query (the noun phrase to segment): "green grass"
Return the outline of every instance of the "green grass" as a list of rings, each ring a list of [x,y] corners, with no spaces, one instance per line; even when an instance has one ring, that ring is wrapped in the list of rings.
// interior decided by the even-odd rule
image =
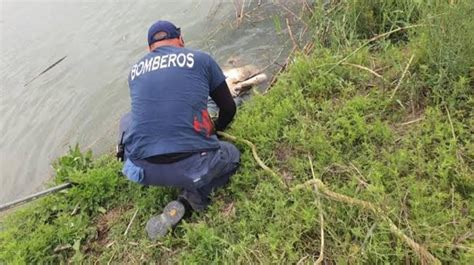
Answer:
[[[471,1],[456,1],[451,5],[443,1],[352,1],[333,4],[326,10],[315,8],[310,24],[314,33],[315,48],[310,55],[299,54],[266,96],[256,95],[242,107],[229,133],[249,140],[256,144],[264,162],[279,173],[290,187],[312,179],[308,156],[312,158],[316,175],[333,191],[370,202],[382,208],[387,216],[407,235],[427,248],[433,255],[446,264],[467,264],[474,259],[473,217],[474,205],[474,146],[472,141],[473,129],[474,6]],[[56,182],[73,181],[78,184],[66,191],[40,200],[7,216],[0,222],[0,263],[12,264],[73,262],[78,263],[108,262],[135,263],[251,263],[312,263],[318,258],[321,238],[317,197],[311,190],[292,192],[284,189],[266,172],[259,168],[247,146],[237,143],[242,153],[242,166],[230,185],[213,196],[214,203],[206,213],[195,214],[161,242],[151,242],[146,237],[143,224],[177,194],[177,190],[155,187],[145,188],[127,181],[118,174],[122,166],[110,156],[94,160],[89,153],[82,153],[76,148],[56,162]],[[322,197],[325,238],[325,260],[339,264],[421,263],[413,250],[392,233],[380,217],[355,206],[333,201]],[[408,25],[422,26],[394,34],[370,43],[348,58],[346,63],[364,66],[377,72],[383,79],[365,70],[347,64],[335,65],[375,35]],[[396,93],[391,97],[412,55],[413,59]],[[136,209],[138,213],[126,237],[124,233]]]

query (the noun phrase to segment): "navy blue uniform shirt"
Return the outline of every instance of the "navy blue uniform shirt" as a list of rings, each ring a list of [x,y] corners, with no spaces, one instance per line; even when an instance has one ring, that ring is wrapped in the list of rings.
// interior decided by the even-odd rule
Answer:
[[[217,137],[212,132],[212,123],[207,110],[208,95],[226,79],[220,67],[208,54],[193,50],[171,46],[162,46],[149,53],[135,64],[132,68],[128,80],[130,89],[131,105],[131,125],[124,138],[126,155],[132,159],[141,159],[162,154],[189,152],[195,152],[218,149],[219,145]]]

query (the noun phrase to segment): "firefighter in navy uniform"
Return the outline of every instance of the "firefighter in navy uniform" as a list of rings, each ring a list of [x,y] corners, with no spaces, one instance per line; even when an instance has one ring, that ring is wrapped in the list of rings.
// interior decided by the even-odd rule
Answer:
[[[202,52],[185,48],[184,41],[179,28],[167,21],[158,21],[150,27],[148,34],[149,53],[133,65],[128,79],[131,99],[131,112],[121,117],[121,143],[124,163],[123,172],[130,180],[143,185],[174,186],[182,190],[178,198],[168,203],[161,214],[151,217],[146,226],[147,233],[152,240],[165,235],[169,229],[178,223],[184,216],[192,211],[203,211],[210,203],[209,194],[216,189],[225,185],[238,168],[240,160],[240,153],[236,147],[230,143],[219,140],[214,132],[224,130],[233,119],[236,111],[236,107],[220,67],[210,55]],[[219,108],[219,114],[215,124],[211,119],[207,110],[208,97],[213,99]]]

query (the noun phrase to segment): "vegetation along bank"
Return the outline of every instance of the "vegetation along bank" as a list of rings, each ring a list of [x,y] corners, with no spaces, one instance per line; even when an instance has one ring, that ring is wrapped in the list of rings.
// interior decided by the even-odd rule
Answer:
[[[242,108],[228,133],[238,138],[236,143],[243,153],[241,168],[228,187],[214,195],[214,203],[207,212],[194,215],[163,240],[158,242],[149,241],[143,228],[146,221],[177,195],[172,189],[139,186],[119,176],[121,166],[110,154],[93,160],[90,153],[74,148],[55,163],[57,184],[69,181],[76,183],[71,189],[39,200],[8,215],[0,222],[0,263],[12,264],[61,262],[176,263],[267,263],[384,264],[467,264],[474,259],[473,211],[474,205],[473,85],[474,71],[474,1],[468,1],[351,0],[333,1],[324,7],[316,6],[305,23],[312,29],[314,40],[312,52],[298,52],[266,95],[255,94]],[[268,168],[262,168],[255,159],[251,148],[240,139],[246,139],[255,145],[255,151]]]

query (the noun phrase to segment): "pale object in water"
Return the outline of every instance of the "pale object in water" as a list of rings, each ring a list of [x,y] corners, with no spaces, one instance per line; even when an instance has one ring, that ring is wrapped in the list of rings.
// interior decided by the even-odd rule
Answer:
[[[237,97],[247,91],[253,86],[263,83],[267,80],[267,75],[263,73],[253,65],[246,65],[246,66],[227,69],[224,70],[224,74],[226,77],[226,81],[231,93],[233,97]]]

